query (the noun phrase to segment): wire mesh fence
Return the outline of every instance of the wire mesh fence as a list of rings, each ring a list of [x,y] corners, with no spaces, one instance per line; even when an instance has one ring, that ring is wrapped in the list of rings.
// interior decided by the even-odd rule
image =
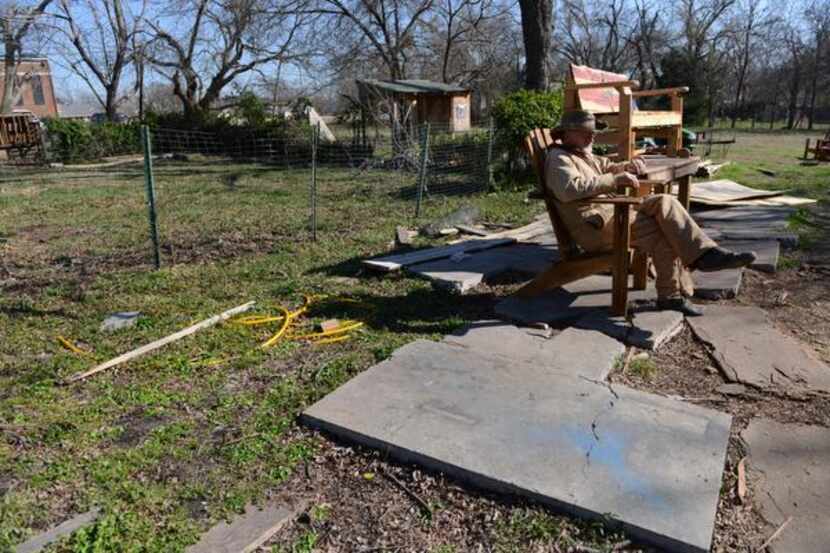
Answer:
[[[109,270],[227,259],[251,253],[271,253],[292,244],[335,236],[360,241],[368,223],[381,217],[413,226],[454,209],[470,195],[488,190],[493,131],[487,125],[462,133],[452,133],[445,127],[423,125],[403,136],[380,133],[367,137],[333,125],[331,130],[305,125],[254,132],[238,129],[224,133],[164,128],[147,129],[149,152],[142,152],[141,129],[131,148],[114,149],[108,157],[98,144],[88,151],[76,149],[70,159],[51,153],[52,165],[24,167],[0,165],[0,248],[4,247],[4,237],[16,235],[27,238],[30,248],[3,252],[0,279],[15,286],[50,285],[57,272],[69,276],[90,275]]]

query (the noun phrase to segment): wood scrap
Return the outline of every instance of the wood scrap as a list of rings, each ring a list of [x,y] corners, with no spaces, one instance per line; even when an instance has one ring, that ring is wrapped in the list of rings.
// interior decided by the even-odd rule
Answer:
[[[790,515],[767,539],[756,551],[756,553],[763,553],[766,549],[783,531],[792,520],[794,516]]]
[[[204,320],[172,334],[128,352],[99,365],[89,370],[72,375],[65,380],[65,383],[75,382],[84,379],[97,373],[118,365],[155,350],[163,346],[195,333],[203,329],[207,328],[238,314],[249,310],[254,306],[255,302],[251,301]]]
[[[492,233],[488,231],[471,226],[467,225],[456,225],[456,229],[461,232],[467,234],[478,236],[490,236]]]
[[[488,239],[471,239],[445,246],[423,249],[405,253],[391,255],[373,259],[363,260],[363,264],[372,269],[386,272],[397,271],[404,267],[421,263],[428,261],[450,257],[459,253],[468,253],[498,247],[516,242],[516,238],[498,238]]]
[[[321,332],[327,332],[332,331],[340,327],[341,322],[337,319],[331,319],[324,321],[319,324],[319,328]]]
[[[747,494],[746,473],[745,468],[746,456],[739,461],[737,468],[737,493],[739,500],[743,504]]]
[[[774,177],[776,176],[776,172],[769,170],[761,168],[757,168],[757,170],[763,174],[769,176]]]
[[[500,238],[513,238],[517,241],[527,240],[548,232],[552,232],[550,221],[546,218],[539,218],[528,224],[520,227],[490,234],[485,237],[475,237],[469,238],[466,240],[486,240]],[[452,244],[459,243],[460,241],[449,242]]]

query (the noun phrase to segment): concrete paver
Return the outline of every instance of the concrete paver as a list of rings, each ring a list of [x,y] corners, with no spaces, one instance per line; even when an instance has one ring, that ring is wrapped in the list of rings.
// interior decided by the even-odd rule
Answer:
[[[792,520],[768,548],[774,553],[827,553],[830,542],[830,468],[829,459],[830,429],[821,427],[780,423],[768,419],[761,418],[752,420],[741,434],[749,449],[749,476],[755,487],[754,499],[764,518],[770,523],[769,532],[775,531],[790,515]]]
[[[444,342],[464,347],[475,354],[497,357],[506,362],[522,362],[532,364],[545,369],[575,376],[583,376],[595,380],[604,380],[612,368],[617,357],[624,353],[624,345],[616,340],[598,332],[570,328],[550,338],[545,337],[542,331],[534,329],[517,327],[500,321],[478,321],[445,338]]]
[[[704,307],[704,316],[687,319],[694,333],[702,340],[711,346],[713,356],[729,380],[763,388],[773,387],[803,391],[808,390],[813,391],[820,390],[830,392],[830,368],[817,358],[815,353],[796,339],[777,330],[771,323],[763,310],[756,307],[725,305],[710,305]]]
[[[406,462],[415,462],[494,491],[517,493],[580,516],[598,518],[606,515],[618,520],[635,536],[674,551],[709,551],[731,419],[729,415],[650,394],[573,377],[520,361],[506,362],[501,356],[481,355],[454,344],[416,341],[396,351],[389,359],[365,371],[305,411],[303,418],[308,424],[385,451]]]

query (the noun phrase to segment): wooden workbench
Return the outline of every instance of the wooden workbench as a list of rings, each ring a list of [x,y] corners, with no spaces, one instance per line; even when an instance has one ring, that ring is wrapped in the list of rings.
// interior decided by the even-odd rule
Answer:
[[[671,157],[663,155],[642,155],[642,159],[646,162],[646,173],[645,178],[649,180],[660,180],[679,185],[678,199],[688,211],[690,204],[690,196],[691,178],[697,171],[700,164],[700,158],[695,156],[687,158]]]

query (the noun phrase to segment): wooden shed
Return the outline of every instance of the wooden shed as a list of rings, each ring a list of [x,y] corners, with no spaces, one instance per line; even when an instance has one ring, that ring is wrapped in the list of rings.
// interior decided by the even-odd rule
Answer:
[[[470,130],[471,125],[470,116],[471,90],[459,86],[424,80],[356,80],[361,104],[367,106],[382,100],[393,100],[394,109],[401,109],[411,112],[410,117],[417,124],[429,122],[447,128],[451,132]]]

